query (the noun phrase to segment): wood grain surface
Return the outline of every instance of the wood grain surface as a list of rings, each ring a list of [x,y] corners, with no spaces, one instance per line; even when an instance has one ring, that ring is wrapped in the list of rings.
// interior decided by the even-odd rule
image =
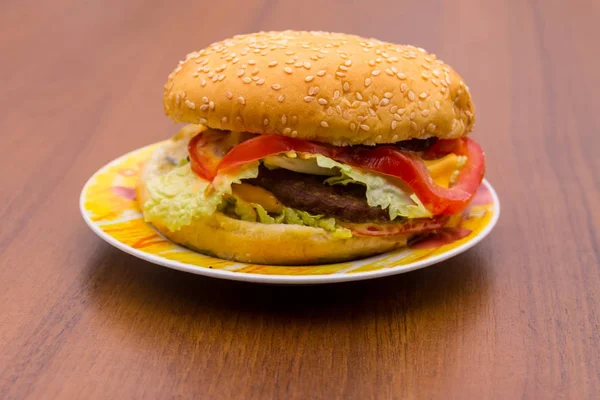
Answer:
[[[344,1],[147,1],[5,0],[0,2],[0,180],[0,399],[400,399],[596,399],[600,391],[600,108],[599,1]],[[487,176],[499,193],[503,211],[498,226],[486,240],[464,254],[436,266],[403,275],[365,282],[315,287],[277,287],[222,281],[178,272],[140,261],[109,246],[87,229],[78,211],[78,196],[84,182],[100,166],[123,153],[174,134],[175,126],[162,112],[162,85],[177,62],[188,52],[237,33],[284,28],[341,31],[425,47],[456,68],[468,83],[474,96],[478,118],[475,135],[488,154]]]

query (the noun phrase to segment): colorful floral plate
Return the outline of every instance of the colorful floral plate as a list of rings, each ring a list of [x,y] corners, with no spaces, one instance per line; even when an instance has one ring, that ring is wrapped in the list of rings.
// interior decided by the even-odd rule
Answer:
[[[482,240],[492,229],[498,220],[500,209],[499,200],[492,186],[484,180],[472,202],[460,218],[456,218],[451,227],[435,235],[425,237],[406,248],[356,261],[314,266],[272,266],[238,263],[219,259],[197,253],[175,244],[164,238],[145,222],[135,199],[135,187],[138,173],[158,143],[131,152],[109,163],[94,174],[84,186],[80,199],[80,207],[84,220],[97,235],[119,249],[144,260],[167,267],[196,274],[226,279],[277,284],[318,284],[369,279],[407,272],[437,263],[464,252]]]

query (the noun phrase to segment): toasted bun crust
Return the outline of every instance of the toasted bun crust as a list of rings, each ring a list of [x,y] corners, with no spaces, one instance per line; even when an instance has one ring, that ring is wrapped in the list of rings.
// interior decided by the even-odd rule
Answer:
[[[393,143],[407,139],[428,137],[455,138],[471,132],[475,119],[473,103],[468,88],[458,74],[434,55],[412,46],[397,45],[350,35],[321,32],[284,31],[241,35],[213,44],[207,48],[190,54],[177,67],[169,77],[164,90],[164,107],[166,114],[178,122],[199,123],[217,129],[277,134],[339,145]]]
[[[361,237],[355,236],[349,239],[336,239],[323,229],[294,225],[252,223],[231,218],[218,212],[213,215],[198,219],[191,224],[175,232],[171,231],[159,220],[150,221],[158,231],[171,240],[199,252],[224,259],[250,263],[280,265],[305,265],[344,261],[368,256],[388,251],[405,245],[408,237],[404,235],[384,238],[380,237]],[[158,148],[144,168],[137,186],[137,199],[142,209],[148,198],[146,182],[153,177],[167,172],[172,166],[165,161],[165,156],[176,153],[181,146],[187,144],[186,140],[171,140]]]

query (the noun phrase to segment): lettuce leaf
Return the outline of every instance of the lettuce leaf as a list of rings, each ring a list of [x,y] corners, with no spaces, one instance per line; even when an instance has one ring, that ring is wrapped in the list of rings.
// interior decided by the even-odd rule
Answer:
[[[383,209],[388,209],[390,218],[392,220],[398,217],[415,218],[430,218],[432,215],[425,207],[414,193],[410,194],[405,192],[397,186],[392,184],[383,176],[340,163],[322,155],[315,155],[317,163],[320,167],[329,168],[337,168],[339,171],[339,175],[331,177],[325,180],[325,183],[332,185],[340,184],[345,185],[352,183],[363,184],[366,188],[366,195],[369,206],[374,207],[380,207]]]
[[[325,218],[321,215],[313,215],[307,212],[286,207],[284,208],[282,213],[274,217],[269,215],[265,209],[260,204],[250,203],[252,207],[256,210],[257,219],[252,222],[259,222],[267,224],[290,224],[320,228],[325,230],[337,238],[343,239],[352,237],[351,231],[338,225],[334,218]]]
[[[170,231],[175,231],[186,225],[190,225],[195,218],[213,213],[221,203],[225,194],[231,194],[231,184],[239,183],[244,179],[254,178],[258,176],[258,161],[246,165],[242,168],[227,174],[220,174],[213,183],[214,189],[207,192],[208,182],[197,177],[192,171],[189,163],[174,169],[168,173],[154,178],[147,183],[149,198],[144,205],[145,219],[150,222],[159,219]]]

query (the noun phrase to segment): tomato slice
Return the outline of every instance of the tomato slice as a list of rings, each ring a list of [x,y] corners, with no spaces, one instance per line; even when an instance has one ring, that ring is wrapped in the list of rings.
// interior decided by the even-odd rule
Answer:
[[[339,224],[348,229],[354,234],[358,236],[389,236],[424,233],[440,229],[447,223],[449,216],[436,216],[432,218],[424,218],[412,219],[406,222],[402,223],[372,224],[370,223],[346,223],[342,222]]]
[[[190,156],[191,167],[195,174],[206,180],[212,181],[219,171],[219,165],[223,157],[235,146],[242,141],[255,135],[245,133],[235,132],[227,132],[210,129],[208,129],[193,137],[188,144],[188,152]]]
[[[224,170],[272,155],[293,151],[303,153],[320,154],[346,164],[397,178],[404,181],[433,215],[451,215],[462,211],[470,201],[482,180],[484,172],[485,157],[480,145],[468,138],[462,138],[451,140],[440,140],[422,155],[426,158],[436,158],[451,152],[467,156],[468,160],[460,172],[456,184],[449,189],[436,185],[431,177],[427,168],[418,153],[400,150],[392,146],[379,146],[371,148],[362,146],[346,147],[339,147],[271,134],[260,135],[245,141],[235,146],[221,159],[214,151],[214,144],[218,139],[211,136],[207,139],[197,138],[207,134],[203,131],[191,140],[189,148],[194,172],[205,179],[212,180],[220,170]]]

